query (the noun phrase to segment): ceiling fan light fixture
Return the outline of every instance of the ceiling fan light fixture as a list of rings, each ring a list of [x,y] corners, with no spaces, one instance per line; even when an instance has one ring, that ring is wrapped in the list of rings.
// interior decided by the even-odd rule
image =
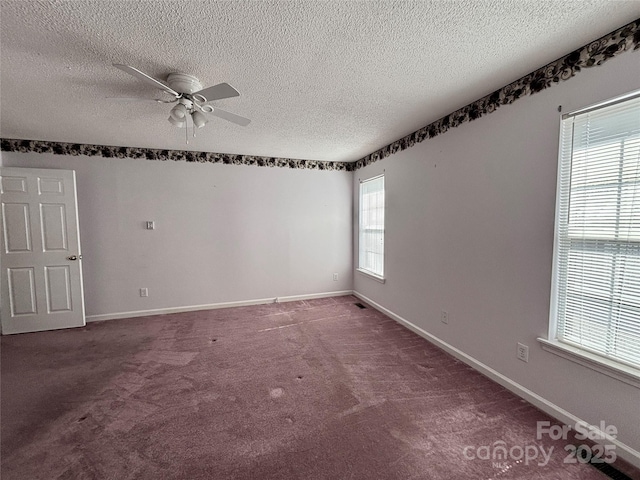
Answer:
[[[176,119],[173,115],[170,115],[168,119],[169,122],[175,126],[179,128],[182,128],[186,126],[186,119],[184,118],[180,119]]]
[[[198,128],[199,128],[203,127],[207,122],[208,124],[208,120],[202,112],[198,111],[193,111],[192,116],[193,124]]]
[[[181,103],[179,103],[172,108],[170,113],[171,117],[178,121],[182,120],[186,117],[187,111],[188,113],[186,106]]]

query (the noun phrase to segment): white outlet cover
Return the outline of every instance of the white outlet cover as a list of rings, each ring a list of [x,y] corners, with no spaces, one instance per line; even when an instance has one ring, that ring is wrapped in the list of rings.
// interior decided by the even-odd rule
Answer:
[[[529,362],[529,348],[528,346],[521,343],[517,343],[517,358],[525,362]]]

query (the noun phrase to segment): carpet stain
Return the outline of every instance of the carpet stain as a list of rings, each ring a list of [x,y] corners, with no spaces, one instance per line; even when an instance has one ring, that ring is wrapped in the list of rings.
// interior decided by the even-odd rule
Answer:
[[[426,364],[417,364],[416,367],[419,370],[424,372],[428,372],[434,370],[435,368]]]
[[[280,388],[274,388],[270,390],[270,394],[271,398],[279,398],[283,396],[284,394],[284,389]]]

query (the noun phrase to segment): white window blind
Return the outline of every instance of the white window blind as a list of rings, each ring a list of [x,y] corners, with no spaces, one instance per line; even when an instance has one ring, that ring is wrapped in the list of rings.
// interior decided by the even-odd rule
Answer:
[[[384,176],[379,176],[360,182],[359,213],[359,268],[380,277],[384,277],[384,231],[385,203]]]
[[[640,367],[640,93],[627,99],[567,116],[562,121],[558,186],[553,303],[551,325],[555,325],[555,336],[557,340],[628,365]]]

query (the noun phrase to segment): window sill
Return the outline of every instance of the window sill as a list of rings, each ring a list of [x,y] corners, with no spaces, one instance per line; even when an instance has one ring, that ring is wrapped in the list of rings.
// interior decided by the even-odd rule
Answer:
[[[369,271],[357,268],[356,271],[383,284],[385,283],[385,278],[375,274]]]
[[[564,358],[611,377],[633,386],[640,388],[640,370],[594,354],[572,346],[556,341],[539,338],[537,338],[544,350]]]

